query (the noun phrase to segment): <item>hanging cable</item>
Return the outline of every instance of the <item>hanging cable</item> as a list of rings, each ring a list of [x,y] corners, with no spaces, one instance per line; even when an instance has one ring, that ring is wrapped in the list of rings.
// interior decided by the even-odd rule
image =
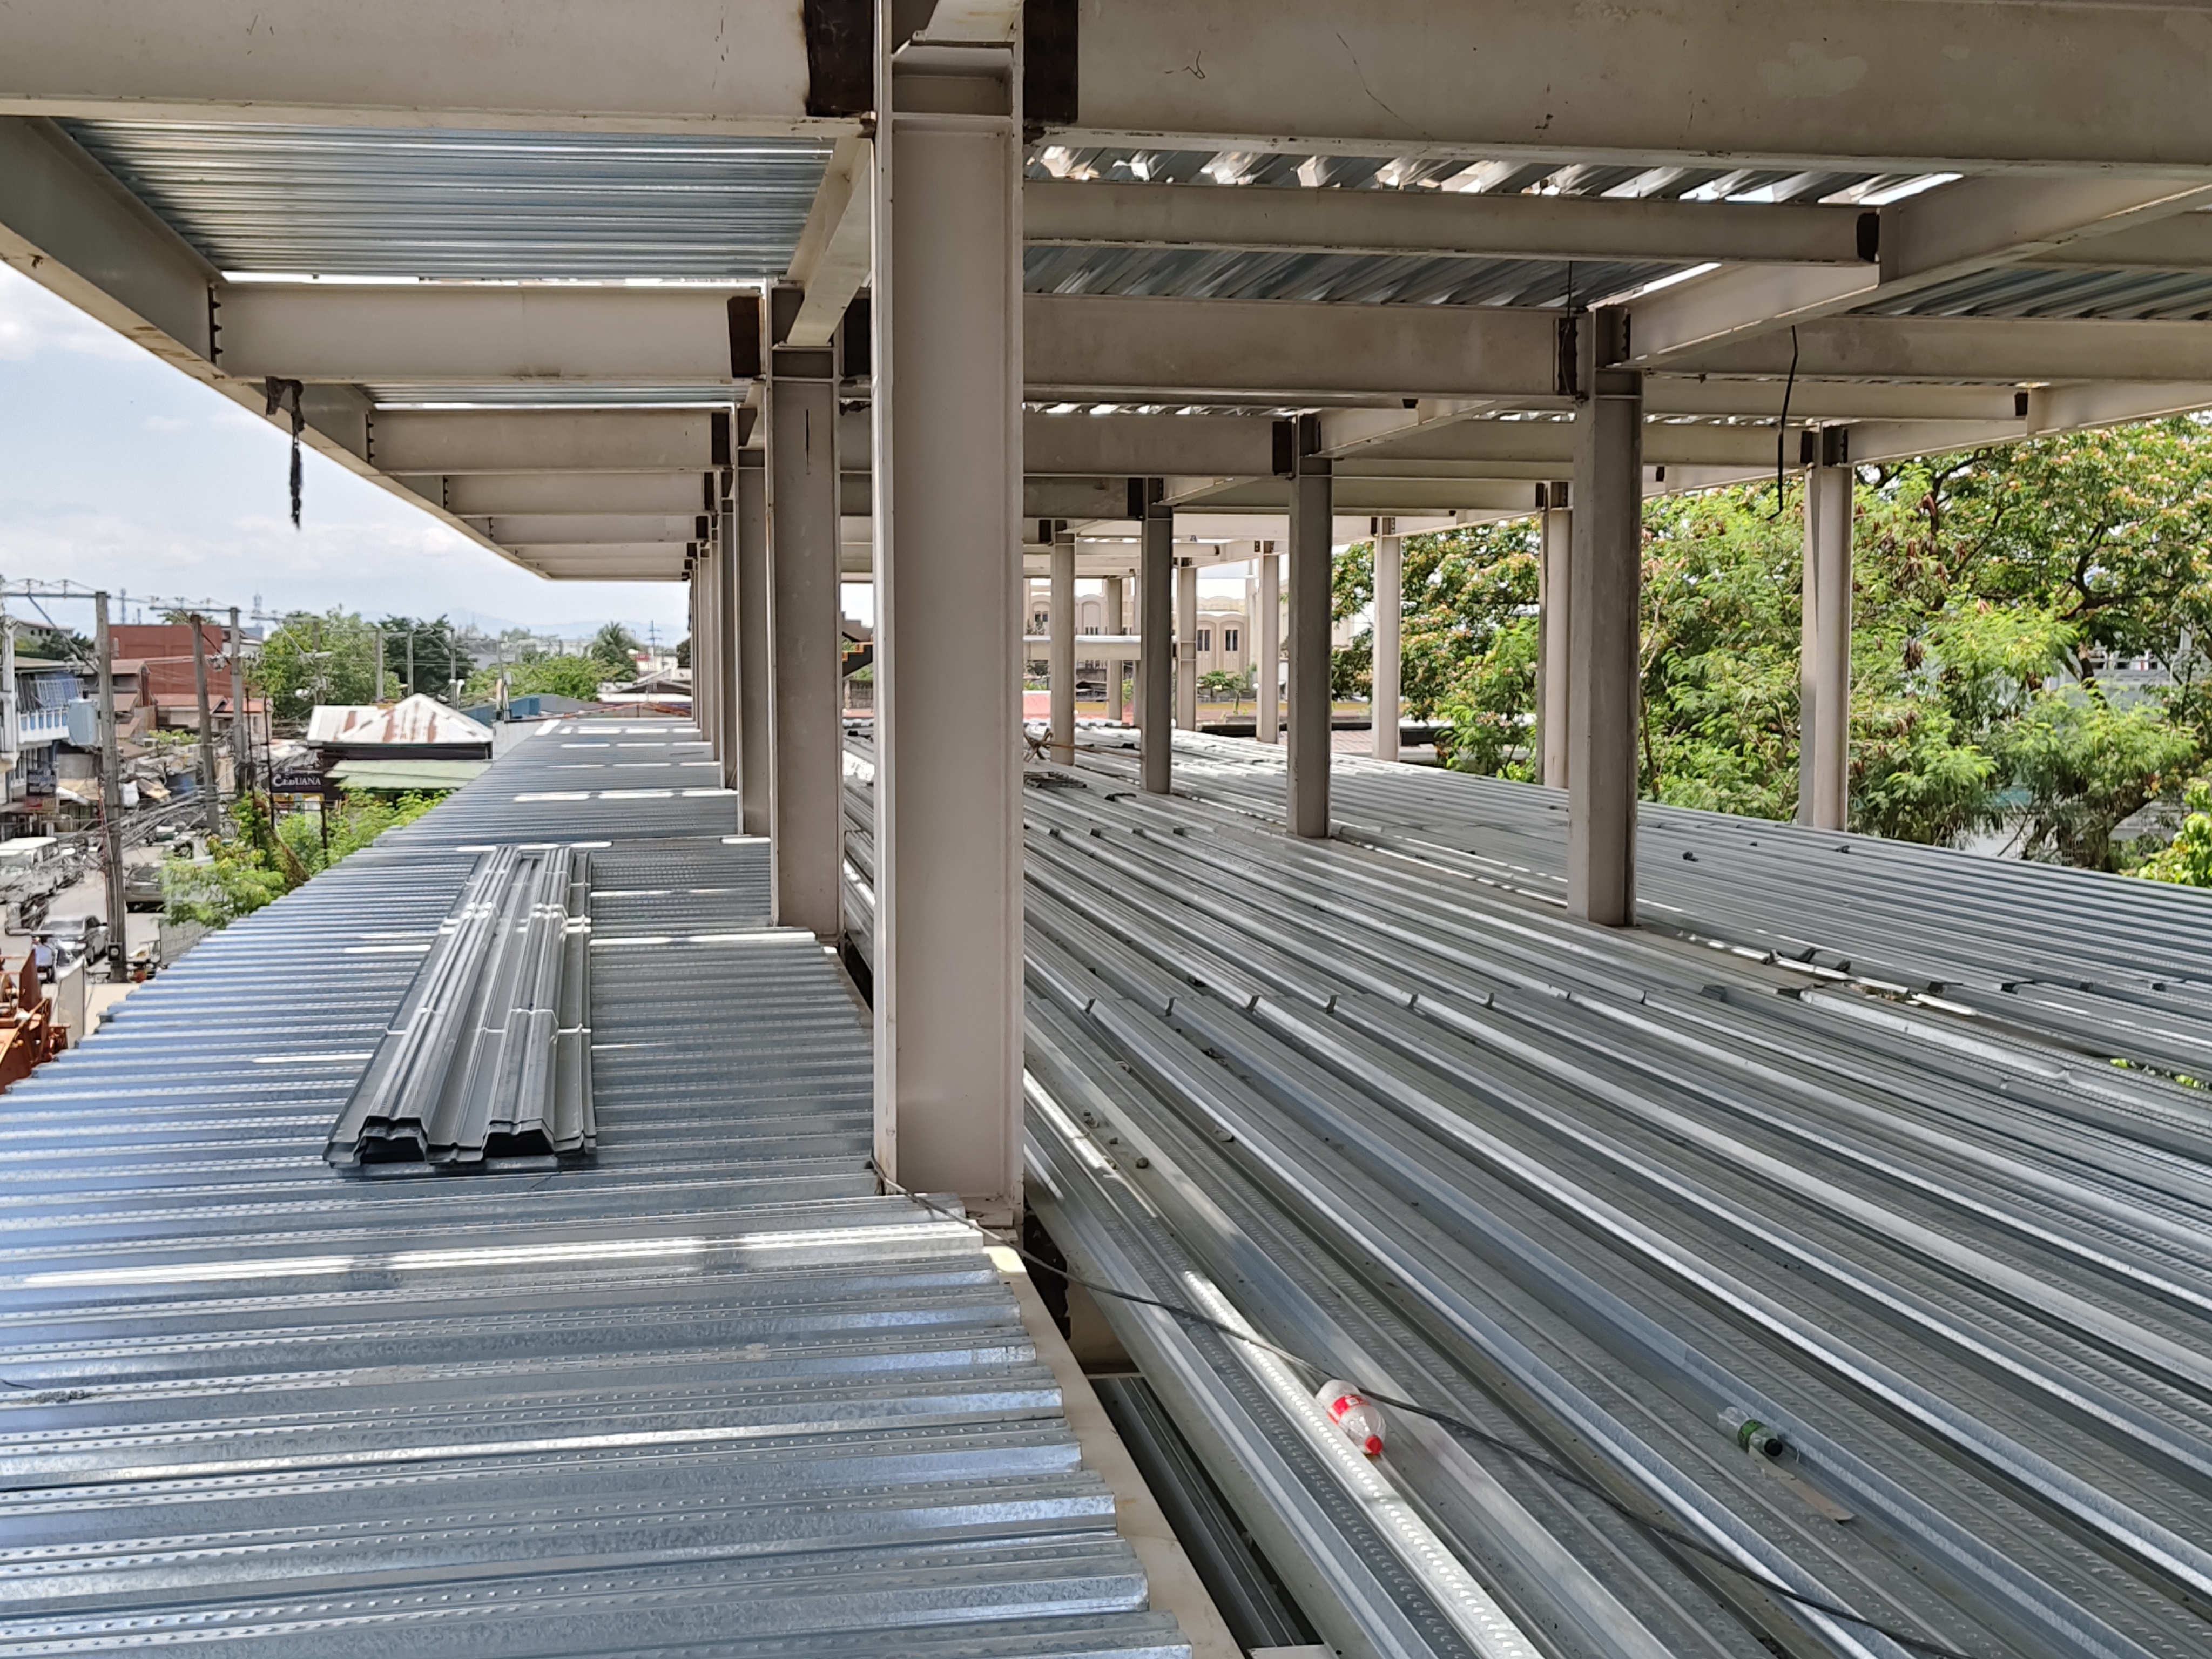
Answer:
[[[273,416],[282,410],[289,413],[290,448],[289,479],[290,518],[295,530],[301,528],[302,471],[301,439],[304,425],[301,400],[304,387],[300,380],[271,376],[264,379],[265,415]]]
[[[1785,495],[1784,457],[1789,415],[1799,360],[1799,342],[1797,327],[1792,325],[1790,331],[1792,353],[1778,428],[1777,446],[1777,506],[1770,519],[1778,519],[1783,513]]]
[[[1747,1579],[1765,1593],[1815,1613],[1856,1626],[1933,1659],[1980,1659],[1977,1656],[1863,1615],[1825,1598],[1794,1589],[1753,1566],[1688,1534],[1642,1515],[1587,1477],[1547,1456],[1528,1451],[1447,1411],[1399,1398],[1355,1382],[1358,1392],[1371,1403],[1431,1420],[1455,1436],[1503,1455],[1591,1497],[1658,1543],[1695,1554]],[[1005,1239],[973,1219],[896,1182],[872,1161],[871,1167],[885,1188],[966,1228],[1066,1283],[1127,1304],[1155,1309],[1183,1323],[1200,1327],[1273,1354],[1316,1376],[1332,1376],[1332,1369],[1255,1334],[1188,1307],[1089,1279]]]

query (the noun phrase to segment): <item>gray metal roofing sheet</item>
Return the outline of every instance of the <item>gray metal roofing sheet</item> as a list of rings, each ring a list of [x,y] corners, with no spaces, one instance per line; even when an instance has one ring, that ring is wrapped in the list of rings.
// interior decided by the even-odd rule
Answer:
[[[738,837],[732,796],[684,793],[696,744],[674,725],[604,722],[600,751],[537,735],[428,817],[217,935],[123,1004],[110,1027],[0,1098],[0,1655],[220,1638],[293,1655],[1185,1655],[1172,1620],[1145,1612],[1146,1581],[1060,1414],[1059,1390],[973,1235],[874,1191],[868,1031],[835,965],[811,937],[767,927],[764,843]],[[592,946],[599,1151],[590,1166],[554,1173],[347,1179],[320,1167],[319,1138],[374,1047],[483,841],[603,840]],[[596,758],[595,789],[558,792],[580,757]],[[680,890],[684,932],[653,907]]]
[[[215,264],[227,272],[450,277],[763,279],[787,270],[830,150],[819,140],[715,136],[445,131],[92,120],[65,123],[71,136]]]

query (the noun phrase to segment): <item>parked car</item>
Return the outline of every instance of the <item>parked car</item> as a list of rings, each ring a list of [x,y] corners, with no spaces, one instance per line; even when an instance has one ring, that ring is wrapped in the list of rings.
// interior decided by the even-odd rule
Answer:
[[[106,921],[96,917],[81,915],[54,920],[37,936],[46,938],[52,945],[57,972],[80,959],[100,960],[106,957],[111,936]]]
[[[125,866],[124,899],[126,910],[157,910],[162,908],[164,902],[161,877],[161,866],[156,863],[137,863]]]

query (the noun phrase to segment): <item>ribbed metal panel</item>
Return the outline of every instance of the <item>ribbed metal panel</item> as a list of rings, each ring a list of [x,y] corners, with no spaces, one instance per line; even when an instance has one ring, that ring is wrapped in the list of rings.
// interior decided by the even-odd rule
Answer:
[[[694,136],[166,124],[101,120],[67,122],[70,135],[222,271],[232,273],[449,278],[763,280],[784,274],[830,154],[815,140]]]
[[[905,1201],[873,1196],[868,1030],[836,966],[811,937],[764,927],[762,844],[738,838],[732,797],[634,793],[684,783],[688,728],[599,726],[622,749],[577,750],[535,736],[432,816],[216,936],[126,1001],[112,1025],[0,1100],[0,1656],[216,1639],[289,1656],[615,1655],[1187,1656],[1172,1620],[1145,1612],[1145,1581],[1060,1414],[1059,1391],[973,1234]],[[592,951],[600,1149],[592,1166],[550,1173],[349,1180],[320,1167],[319,1135],[352,1086],[477,858],[471,842],[545,836],[611,843],[592,855],[619,879],[681,884],[695,901],[690,935],[663,943],[657,919],[595,906]],[[586,798],[538,813],[514,800],[587,754],[600,763]],[[652,753],[653,763],[608,793],[613,766]]]

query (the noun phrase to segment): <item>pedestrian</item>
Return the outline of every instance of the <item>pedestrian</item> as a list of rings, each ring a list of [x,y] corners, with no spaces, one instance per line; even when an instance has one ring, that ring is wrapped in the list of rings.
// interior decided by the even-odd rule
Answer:
[[[38,977],[42,983],[51,983],[53,979],[53,951],[50,939],[45,936],[40,936],[33,942],[33,958]]]

